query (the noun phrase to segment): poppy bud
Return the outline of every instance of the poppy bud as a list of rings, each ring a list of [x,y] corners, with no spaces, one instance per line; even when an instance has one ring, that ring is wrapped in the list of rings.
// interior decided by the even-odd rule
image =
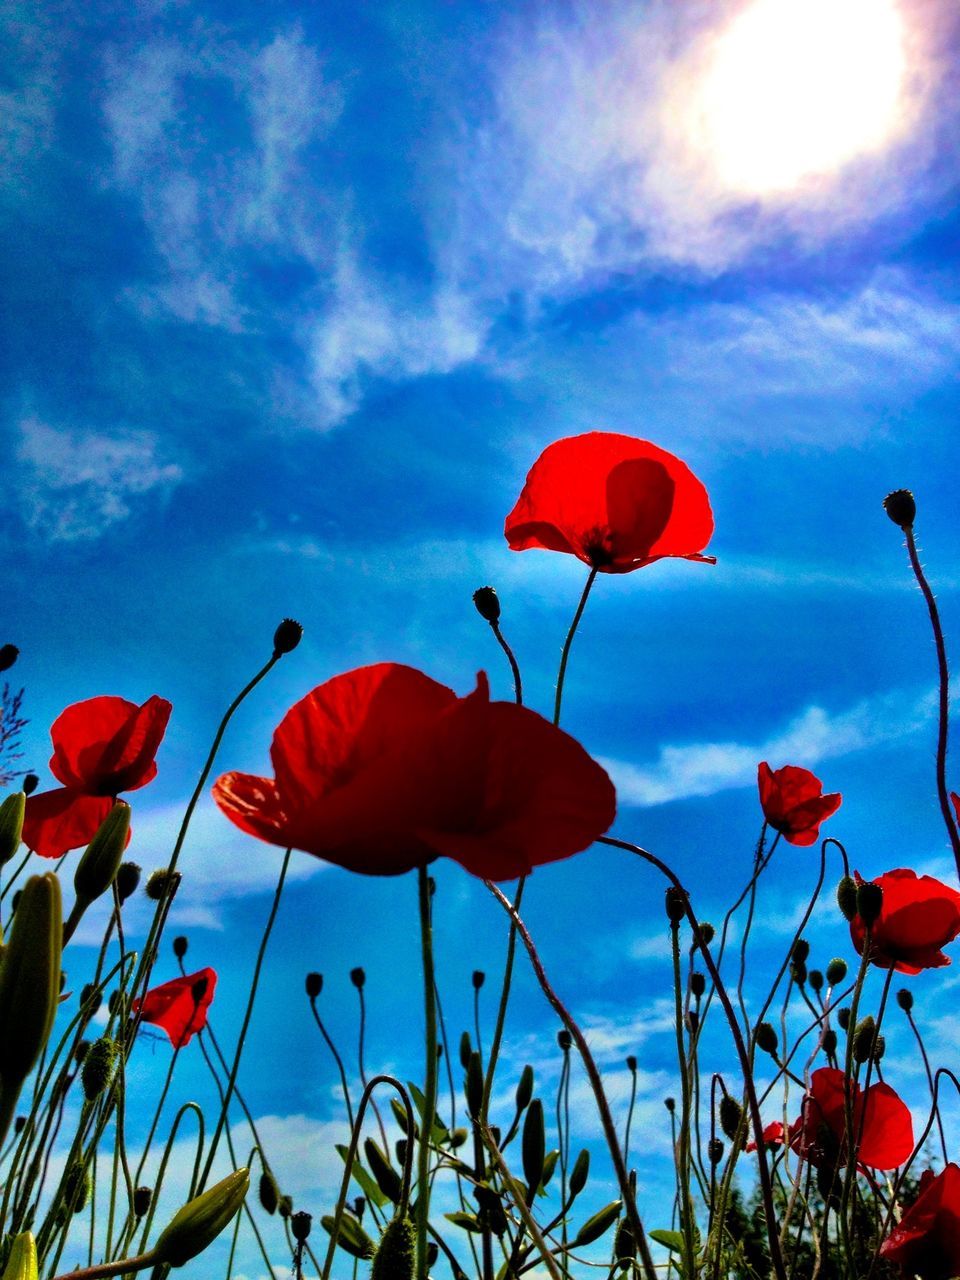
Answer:
[[[16,663],[20,651],[17,646],[7,643],[0,646],[0,673],[9,669]]]
[[[628,1055],[626,1059],[626,1066],[631,1073],[636,1073],[638,1064],[636,1056],[632,1055]]]
[[[703,973],[697,972],[693,972],[690,978],[690,989],[695,998],[699,999],[703,996],[705,989],[705,977]]]
[[[120,864],[115,881],[116,891],[121,904],[131,897],[139,885],[141,874],[141,866],[131,861],[127,861]]]
[[[397,1158],[397,1162],[401,1167],[405,1165],[406,1161],[407,1147],[407,1139],[398,1139],[395,1143],[395,1153]],[[362,1203],[362,1197],[358,1199],[357,1203]],[[360,1212],[357,1216],[362,1216]]]
[[[846,1032],[849,1026],[851,1012],[850,1008],[845,1006],[840,1008],[837,1012],[837,1021],[840,1029]]]
[[[841,983],[845,979],[848,969],[847,963],[842,958],[835,958],[831,960],[826,969],[826,980],[831,986],[835,986]]]
[[[675,1097],[669,1096],[664,1099],[664,1104],[669,1113],[673,1114],[675,1112],[676,1104]]]
[[[562,1028],[557,1034],[557,1043],[561,1050],[565,1053],[571,1049],[572,1045],[572,1038],[570,1033],[566,1028]]]
[[[8,796],[0,805],[0,866],[6,864],[16,853],[20,846],[26,799],[25,793],[21,791]]]
[[[235,1216],[243,1204],[249,1185],[249,1170],[242,1168],[233,1172],[221,1181],[184,1205],[161,1233],[152,1251],[158,1261],[179,1268],[205,1250]]]
[[[498,622],[501,615],[501,607],[496,590],[491,586],[485,586],[476,590],[473,594],[473,601],[480,616],[489,623],[494,624]]]
[[[175,958],[181,960],[186,956],[188,949],[188,937],[180,935],[173,938],[172,947]]]
[[[274,657],[278,657],[293,651],[300,643],[303,633],[303,626],[293,619],[285,618],[276,629],[273,640],[274,648]]]
[[[899,1006],[903,1011],[908,1013],[913,1009],[914,999],[912,992],[908,988],[903,988],[898,991],[896,995],[896,1000]]]
[[[470,1037],[468,1032],[464,1031],[461,1036],[459,1047],[459,1054],[461,1065],[465,1071],[468,1068],[472,1049]]]
[[[570,1174],[568,1185],[569,1192],[572,1197],[579,1195],[584,1188],[588,1179],[590,1160],[590,1155],[588,1149],[582,1149],[578,1155]]]
[[[810,985],[814,992],[818,993],[823,989],[824,983],[824,977],[823,972],[817,969],[809,970],[808,980]]]
[[[25,795],[29,796],[35,791],[39,784],[39,776],[31,772],[25,775],[22,784],[22,789]]]
[[[141,1219],[146,1216],[151,1204],[153,1196],[153,1191],[151,1187],[146,1185],[141,1185],[134,1190],[133,1203],[134,1214],[137,1219]]]
[[[860,1064],[866,1063],[873,1053],[876,1034],[876,1025],[873,1016],[867,1016],[858,1023],[853,1034],[853,1055],[856,1062]]]
[[[384,1230],[374,1256],[369,1280],[413,1280],[415,1273],[415,1257],[416,1231],[409,1216],[396,1217],[389,1222]]]
[[[518,1083],[515,1096],[515,1104],[517,1112],[523,1111],[529,1104],[532,1097],[534,1085],[534,1072],[532,1066],[525,1065]]]
[[[795,962],[805,963],[809,956],[810,948],[810,944],[806,939],[800,938],[795,943],[792,950],[792,957]]]
[[[102,1037],[91,1045],[84,1059],[81,1072],[81,1079],[85,1096],[88,1101],[92,1101],[103,1093],[111,1083],[116,1062],[117,1051],[115,1042],[107,1037]]]
[[[485,980],[485,972],[478,970],[474,970],[472,976],[472,985],[474,989],[478,991],[483,987]]]
[[[628,1268],[630,1263],[636,1256],[636,1241],[628,1219],[624,1218],[620,1223],[615,1234],[613,1251],[615,1259],[625,1272]]]
[[[86,1205],[89,1196],[90,1186],[89,1173],[83,1165],[77,1162],[69,1168],[64,1179],[64,1200],[67,1207],[72,1213],[79,1213]]]
[[[700,922],[697,929],[697,940],[705,945],[709,945],[713,940],[715,936],[715,930],[713,925],[707,922]]]
[[[885,1054],[886,1043],[885,1038],[882,1034],[875,1034],[873,1056],[876,1063],[880,1062]]]
[[[108,1009],[111,1014],[123,1018],[128,1001],[124,994],[121,990],[117,989],[110,993],[108,1000]]]
[[[86,1020],[92,1018],[102,1004],[102,994],[96,986],[88,983],[82,988],[80,996],[80,1005]]]
[[[433,1241],[429,1241],[427,1248],[427,1259],[428,1269],[434,1266],[439,1256],[439,1246]]]
[[[790,969],[792,980],[799,986],[803,986],[807,980],[807,972],[806,965],[802,962],[794,960],[791,964]]]
[[[530,1191],[535,1192],[540,1185],[543,1175],[546,1150],[543,1104],[539,1099],[534,1099],[527,1110],[523,1129],[521,1153],[524,1176]]]
[[[837,1046],[837,1037],[836,1033],[831,1027],[823,1032],[822,1047],[827,1056],[834,1056]]]
[[[852,877],[843,876],[838,883],[836,895],[838,905],[845,918],[849,921],[853,920],[857,914],[857,886]]]
[[[39,1274],[37,1250],[34,1238],[31,1232],[27,1231],[16,1236],[13,1240],[1,1280],[37,1280]]]
[[[117,875],[129,832],[130,818],[130,807],[125,801],[117,801],[108,813],[84,851],[76,867],[74,878],[74,885],[78,905],[89,905],[109,889]],[[71,919],[78,909],[75,905]]]
[[[731,1094],[725,1094],[720,1098],[719,1112],[720,1127],[725,1136],[732,1141],[736,1139],[742,1119],[742,1107]]]
[[[151,873],[147,881],[145,891],[148,898],[154,901],[160,901],[165,898],[172,898],[178,889],[181,879],[180,873],[175,871],[171,873],[167,868],[158,868]]]
[[[279,1199],[279,1192],[275,1179],[268,1171],[264,1171],[260,1176],[258,1192],[261,1205],[268,1214],[275,1214]]]
[[[350,981],[359,991],[364,987],[366,979],[365,973],[363,967],[356,967],[350,971]]]
[[[883,507],[891,521],[904,530],[912,527],[916,516],[916,503],[911,491],[907,489],[892,491],[883,501]]]
[[[466,1128],[459,1127],[453,1130],[449,1138],[449,1144],[452,1149],[456,1149],[465,1143],[469,1135]]]
[[[78,1065],[81,1065],[85,1059],[90,1048],[91,1042],[82,1038],[77,1044],[74,1050],[74,1059]]]
[[[288,1195],[281,1195],[278,1200],[278,1212],[280,1217],[285,1220],[291,1217],[293,1210],[293,1204],[292,1197]]]
[[[619,1200],[612,1202],[596,1213],[583,1224],[574,1239],[573,1244],[577,1247],[592,1243],[601,1237],[610,1228],[620,1215],[622,1207],[622,1201]]]
[[[713,1138],[708,1143],[707,1151],[709,1160],[712,1165],[718,1165],[723,1158],[724,1150],[724,1145],[719,1139]]]
[[[770,1022],[762,1022],[757,1025],[754,1035],[756,1047],[773,1056],[776,1052],[778,1041],[777,1032]]]
[[[59,998],[62,926],[60,884],[54,873],[29,877],[24,887],[0,967],[0,1084],[5,1102],[16,1098],[24,1080],[35,1064],[50,1034]]]
[[[688,896],[684,890],[672,885],[665,891],[665,901],[667,917],[672,926],[678,926],[685,916]]]
[[[350,1207],[354,1215],[358,1220],[362,1219],[366,1206],[366,1200],[362,1195],[356,1197],[353,1203]],[[402,1165],[403,1160],[399,1161]]]
[[[308,998],[312,1001],[316,1000],[322,992],[323,986],[323,976],[318,972],[311,972],[306,975],[305,984],[305,988]]]
[[[883,890],[880,885],[872,882],[865,882],[857,887],[857,912],[866,928],[870,928],[879,916],[882,907],[883,895]]]
[[[470,1117],[475,1119],[480,1116],[484,1087],[484,1078],[480,1055],[478,1052],[473,1052],[470,1058],[465,1079],[464,1088]]]
[[[299,1243],[304,1243],[309,1237],[312,1225],[312,1215],[304,1211],[299,1211],[292,1215],[290,1222],[291,1229],[294,1239]]]

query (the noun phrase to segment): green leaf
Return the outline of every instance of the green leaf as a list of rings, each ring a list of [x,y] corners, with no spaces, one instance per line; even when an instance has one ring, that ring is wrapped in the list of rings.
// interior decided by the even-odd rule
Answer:
[[[422,1124],[425,1116],[426,1100],[421,1090],[412,1082],[408,1082],[408,1088],[413,1099]],[[430,1136],[433,1142],[438,1144],[445,1141],[447,1137],[447,1129],[438,1120],[436,1111],[434,1111]]]
[[[355,1160],[350,1175],[357,1182],[367,1199],[373,1202],[379,1209],[389,1203],[388,1199],[381,1191],[373,1177],[360,1165],[359,1161]],[[349,1148],[342,1144],[336,1144],[336,1148],[345,1164],[346,1162]]]
[[[356,1219],[345,1213],[341,1218],[337,1240],[337,1244],[352,1256],[361,1259],[371,1259],[375,1252],[375,1245]],[[333,1215],[324,1215],[320,1221],[327,1233],[333,1235],[334,1220]]]
[[[673,1252],[682,1252],[684,1248],[684,1236],[678,1231],[658,1229],[647,1232],[649,1237]]]
[[[465,1212],[460,1211],[444,1214],[445,1218],[453,1224],[469,1232],[482,1234],[483,1229],[475,1216]]]

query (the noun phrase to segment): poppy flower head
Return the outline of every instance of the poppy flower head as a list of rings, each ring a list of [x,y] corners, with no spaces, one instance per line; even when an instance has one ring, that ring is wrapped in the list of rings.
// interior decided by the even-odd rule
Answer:
[[[941,949],[960,934],[960,893],[930,876],[918,876],[913,870],[901,868],[889,871],[872,881],[883,890],[880,912],[871,929],[871,961],[879,967],[915,975],[923,969],[946,966],[951,962]],[[858,953],[862,954],[866,932],[862,918],[857,914],[850,922],[851,938]],[[856,872],[857,883],[864,882]]]
[[[238,827],[271,843],[299,848],[351,870],[375,875],[398,874],[448,855],[483,878],[508,879],[527,873],[533,866],[577,853],[608,828],[614,817],[615,795],[606,774],[573,739],[526,708],[490,702],[486,678],[480,675],[476,691],[464,698],[410,667],[386,663],[347,672],[316,688],[289,711],[275,732],[271,753],[275,775],[270,779],[236,772],[223,775],[212,789],[217,804]]]
[[[901,1166],[914,1148],[911,1112],[891,1087],[884,1083],[875,1083],[864,1092],[857,1084],[853,1084],[853,1126],[859,1137],[857,1156],[859,1163],[870,1168],[888,1170]],[[818,1069],[811,1076],[810,1091],[804,1096],[800,1115],[790,1129],[790,1147],[816,1167],[829,1167],[846,1148],[846,1087],[844,1071],[827,1067]]]
[[[158,1026],[164,1030],[175,1048],[180,1048],[187,1044],[194,1034],[206,1026],[208,1010],[212,1002],[218,976],[211,967],[190,975],[179,977],[150,990],[142,1000],[135,1000],[132,1006],[134,1013],[140,1013],[142,1021]]]
[[[921,1280],[947,1280],[960,1274],[960,1167],[949,1162],[937,1176],[929,1168],[921,1175],[918,1196],[880,1247],[878,1255],[902,1268],[904,1275],[919,1276]]]
[[[758,766],[758,781],[760,801],[766,822],[790,843],[802,846],[813,845],[819,837],[820,824],[840,808],[842,798],[839,793],[823,794],[822,783],[814,774],[801,767],[788,765],[773,771],[765,761]]]
[[[115,797],[119,792],[137,789],[149,783],[156,775],[157,769],[154,758],[164,735],[172,708],[167,700],[154,695],[140,706],[119,697],[105,696],[93,698],[68,706],[50,728],[54,751],[50,761],[51,772],[67,788],[88,795]]]
[[[682,460],[646,441],[615,433],[593,432],[556,441],[547,447],[531,468],[522,491],[505,524],[505,535],[512,550],[538,548],[570,553],[600,572],[624,573],[669,556],[713,563],[715,559],[701,554],[713,533],[713,518],[705,488]]]

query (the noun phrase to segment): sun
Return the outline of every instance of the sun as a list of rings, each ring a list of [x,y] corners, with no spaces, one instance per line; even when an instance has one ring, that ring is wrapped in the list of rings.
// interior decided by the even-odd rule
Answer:
[[[856,157],[880,151],[893,139],[903,118],[906,71],[904,24],[895,0],[753,0],[712,43],[694,93],[690,126],[699,147],[707,153],[721,183],[730,189],[760,196],[794,190],[807,180],[834,173]]]

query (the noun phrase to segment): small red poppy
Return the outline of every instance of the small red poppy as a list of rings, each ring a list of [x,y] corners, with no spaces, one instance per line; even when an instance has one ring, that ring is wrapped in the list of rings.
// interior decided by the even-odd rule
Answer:
[[[712,535],[714,524],[706,488],[680,459],[647,441],[615,433],[593,432],[559,440],[548,446],[531,468],[517,503],[505,521],[505,535],[512,550],[539,548],[570,553],[600,572],[625,573],[669,556],[714,563],[716,559],[700,554]]]
[[[64,786],[27,797],[22,839],[28,847],[43,857],[58,857],[71,849],[86,846],[109,811],[118,792],[137,789],[149,783],[158,772],[154,757],[163,737],[172,708],[169,702],[155,695],[141,706],[115,696],[99,696],[68,706],[50,727],[54,751],[49,763],[51,772]]]
[[[909,1109],[889,1085],[876,1082],[864,1092],[856,1083],[853,1087],[853,1130],[860,1135],[857,1157],[859,1163],[867,1167],[883,1170],[893,1169],[904,1163],[914,1147],[912,1119]],[[812,1073],[809,1093],[804,1097],[800,1116],[790,1128],[790,1146],[816,1167],[830,1167],[845,1150],[846,1113],[845,1076],[842,1070],[826,1067]]]
[[[203,1030],[207,1021],[207,1012],[212,1002],[218,975],[212,968],[205,968],[191,975],[179,977],[150,990],[142,1000],[134,1000],[132,1010],[141,1014],[142,1021],[158,1026],[164,1030],[176,1049],[185,1046],[195,1033]]]
[[[615,814],[615,792],[607,775],[572,738],[527,708],[489,700],[486,678],[481,673],[476,691],[464,698],[411,667],[384,663],[345,673],[316,688],[289,711],[275,732],[271,752],[275,778],[228,772],[213,786],[214,799],[239,828],[281,847],[293,846],[359,873],[382,875],[399,874],[445,855],[480,877],[501,880],[527,874],[533,867],[580,852],[608,828]]]
[[[812,773],[802,767],[788,765],[773,771],[765,761],[758,766],[758,781],[760,801],[766,822],[790,843],[803,846],[814,844],[819,837],[820,824],[840,807],[843,798],[837,793],[823,794],[822,782]]]
[[[762,1131],[762,1140],[765,1146],[771,1146],[782,1145],[784,1140],[784,1126],[782,1122],[772,1122],[765,1127]],[[756,1141],[750,1141],[745,1147],[746,1152],[752,1152],[758,1149]]]
[[[871,929],[871,961],[879,967],[914,975],[924,969],[950,965],[950,958],[943,954],[942,947],[960,935],[960,893],[930,876],[919,876],[912,870],[900,867],[878,877],[872,882],[881,887],[883,894],[880,912]],[[862,954],[865,932],[863,920],[857,914],[850,922],[851,936],[856,950]],[[864,882],[857,872],[857,883]]]
[[[949,1162],[937,1176],[928,1168],[920,1177],[918,1198],[905,1212],[902,1219],[880,1247],[879,1254],[888,1261],[899,1265],[907,1276],[918,1276],[923,1280],[947,1280],[960,1274],[960,1166]]]

